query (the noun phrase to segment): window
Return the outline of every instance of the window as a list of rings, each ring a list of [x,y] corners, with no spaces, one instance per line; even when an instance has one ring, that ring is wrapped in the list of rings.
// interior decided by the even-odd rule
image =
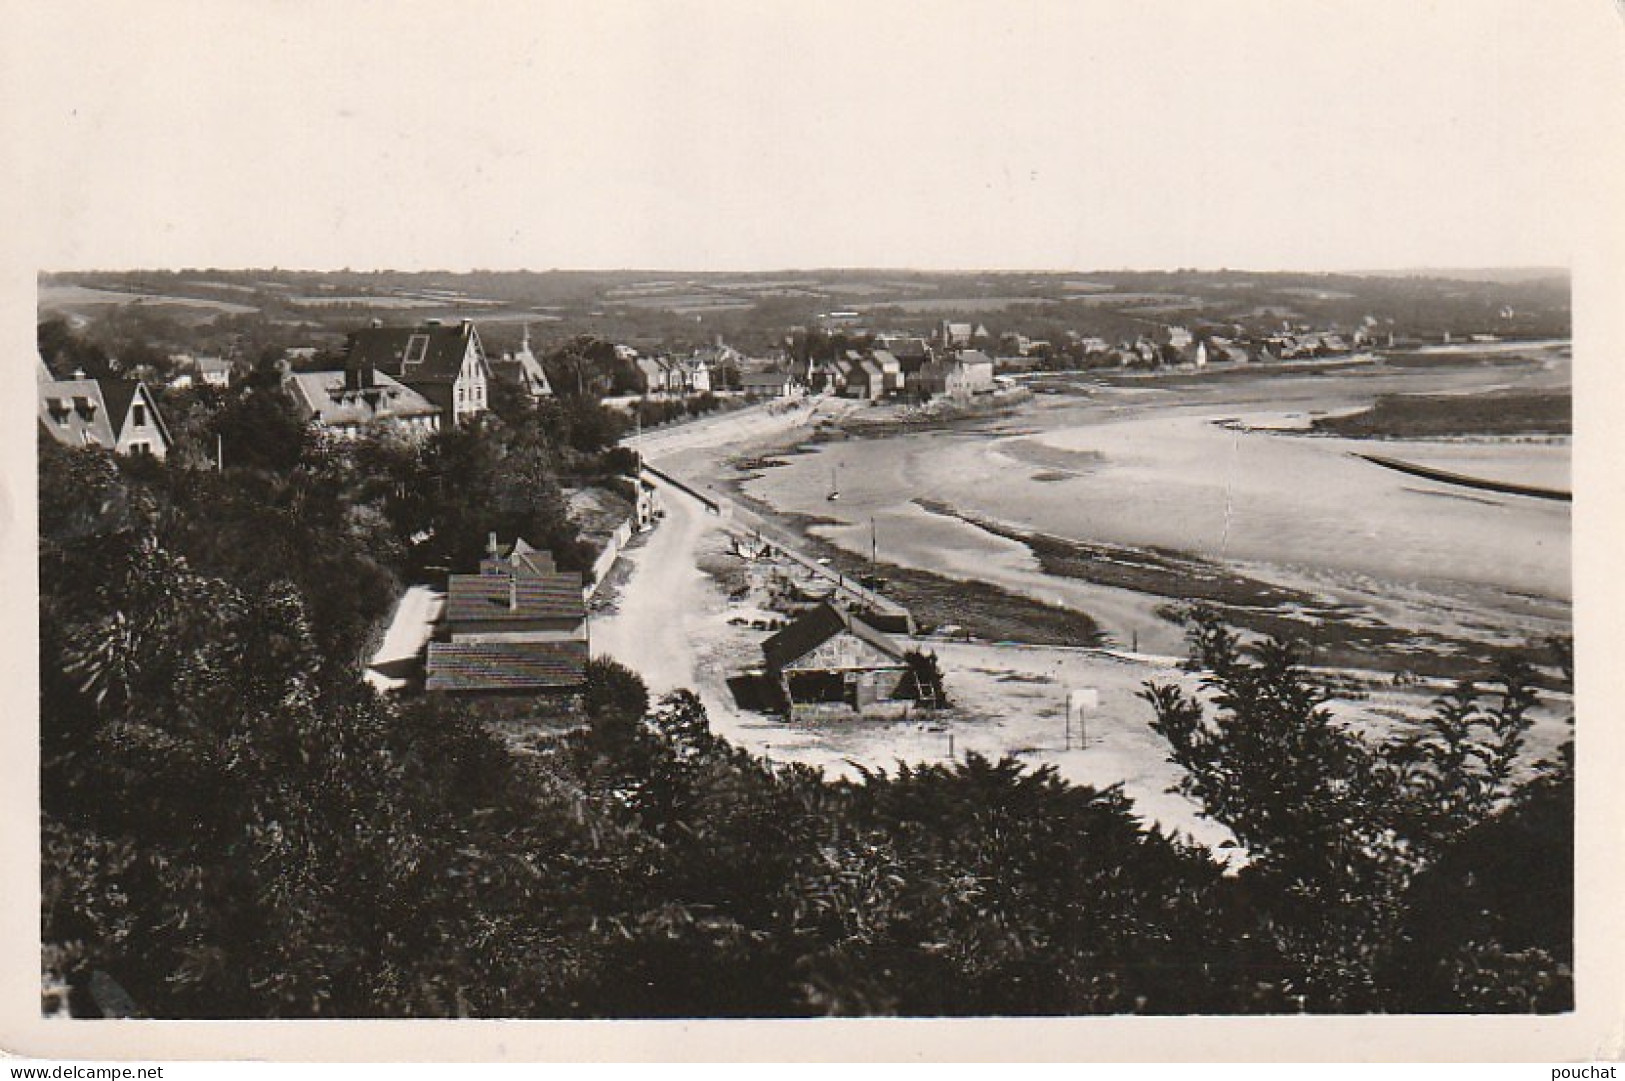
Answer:
[[[146,405],[138,403],[133,406],[132,413],[132,422],[133,426],[138,428],[146,426]]]
[[[149,443],[144,441],[130,443],[130,450],[133,455],[140,457],[147,457],[151,456],[151,447]]]
[[[404,365],[411,365],[421,363],[425,358],[430,336],[422,334],[415,334],[410,337],[404,357]]]

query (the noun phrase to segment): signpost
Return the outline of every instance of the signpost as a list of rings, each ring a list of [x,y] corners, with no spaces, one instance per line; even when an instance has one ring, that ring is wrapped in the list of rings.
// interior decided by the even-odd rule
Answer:
[[[1065,750],[1071,750],[1071,733],[1075,719],[1079,733],[1079,748],[1086,748],[1088,740],[1087,735],[1087,713],[1092,710],[1098,710],[1099,702],[1099,691],[1095,688],[1073,688],[1068,695],[1065,726]]]

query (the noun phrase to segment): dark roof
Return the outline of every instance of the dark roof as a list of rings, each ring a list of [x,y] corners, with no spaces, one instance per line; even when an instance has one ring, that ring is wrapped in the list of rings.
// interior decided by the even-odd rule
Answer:
[[[538,619],[584,619],[583,584],[580,573],[556,572],[545,574],[454,574],[450,576],[443,618],[453,622],[478,621],[520,621]],[[517,605],[511,605],[510,582],[517,597]]]
[[[768,664],[775,669],[785,667],[843,632],[849,632],[891,657],[901,660],[905,653],[890,637],[860,619],[845,608],[827,602],[823,602],[765,640],[762,648]]]
[[[900,359],[907,359],[923,357],[929,354],[930,350],[924,338],[918,337],[905,337],[883,336],[879,340],[879,344],[891,352]]]
[[[589,647],[583,641],[559,641],[555,642],[501,642],[491,643],[429,642],[426,689],[452,691],[554,689],[578,688],[585,683]]]
[[[349,333],[346,357],[346,367],[369,364],[376,369],[407,383],[453,383],[458,379],[471,339],[481,359],[485,358],[473,323],[448,324],[426,324],[408,327],[371,327]]]

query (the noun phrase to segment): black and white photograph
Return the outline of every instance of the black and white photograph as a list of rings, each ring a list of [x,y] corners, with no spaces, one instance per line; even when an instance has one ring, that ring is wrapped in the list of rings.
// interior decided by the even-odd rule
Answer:
[[[1164,1056],[1198,1018],[1370,1024],[1364,1058],[1603,1058],[1620,1053],[1618,619],[1599,516],[1618,492],[1619,306],[1619,127],[1625,96],[1625,10],[1611,0],[902,2],[160,3],[15,4],[1,112],[23,198],[8,343],[14,404],[4,505],[15,593],[8,631],[8,853],[26,945],[12,953],[33,1014],[7,1050],[82,1059],[127,1037],[164,1059],[165,1022],[428,1020],[454,1041],[476,1020],[617,1022],[556,1029],[613,1049],[618,1033],[744,1031],[787,1019],[984,1020],[1164,1019],[1108,1045],[1118,1058]],[[757,1057],[867,1058],[851,1028],[800,1025]],[[1087,1059],[1103,1052],[1079,1028],[1044,1028],[996,1054]],[[968,1030],[903,1028],[889,1054],[964,1056]],[[221,1059],[284,1053],[250,1026],[218,1029]],[[1381,1032],[1423,1018],[1446,1026],[1445,1051]],[[1299,1025],[1299,1056],[1344,1055]]]

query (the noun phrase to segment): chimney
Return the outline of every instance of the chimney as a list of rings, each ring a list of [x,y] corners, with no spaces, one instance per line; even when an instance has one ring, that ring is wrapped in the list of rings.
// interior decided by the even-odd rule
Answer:
[[[519,606],[518,601],[518,574],[516,569],[509,574],[509,607],[510,611],[517,611]]]
[[[499,558],[500,554],[498,543],[497,534],[494,530],[488,534],[488,540],[487,553],[490,558]]]
[[[347,390],[354,391],[368,390],[375,386],[375,371],[373,365],[367,361],[359,361],[347,367],[345,373],[345,386]]]

